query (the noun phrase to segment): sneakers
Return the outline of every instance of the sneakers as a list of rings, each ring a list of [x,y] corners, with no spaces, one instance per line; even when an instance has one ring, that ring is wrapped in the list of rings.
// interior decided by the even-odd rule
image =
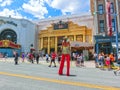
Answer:
[[[50,67],[51,67],[51,65],[47,66]],[[54,67],[56,67],[55,65]]]
[[[47,66],[50,67],[51,67],[51,65]]]

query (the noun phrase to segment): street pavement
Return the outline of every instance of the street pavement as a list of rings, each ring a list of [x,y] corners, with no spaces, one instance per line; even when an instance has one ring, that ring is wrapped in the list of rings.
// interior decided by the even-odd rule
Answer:
[[[85,67],[80,68],[75,66],[75,62],[72,61],[71,64],[70,72],[70,76],[66,76],[66,65],[64,68],[64,75],[60,76],[61,75],[58,75],[59,64],[56,62],[57,63],[57,67],[48,67],[49,63],[46,63],[45,59],[40,59],[40,63],[36,65],[36,61],[34,64],[30,64],[32,63],[25,61],[24,64],[20,58],[19,61],[19,65],[14,65],[14,58],[8,58],[6,59],[0,58],[0,90],[120,90],[120,75],[116,76],[113,73],[113,71],[103,70],[101,70],[97,68],[95,68],[94,63],[94,61],[85,61]]]

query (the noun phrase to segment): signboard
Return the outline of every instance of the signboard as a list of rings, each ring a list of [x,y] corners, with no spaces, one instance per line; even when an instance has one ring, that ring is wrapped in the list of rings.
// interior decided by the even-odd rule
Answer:
[[[64,29],[68,29],[68,22],[59,21],[58,23],[54,23],[53,26],[54,30]]]

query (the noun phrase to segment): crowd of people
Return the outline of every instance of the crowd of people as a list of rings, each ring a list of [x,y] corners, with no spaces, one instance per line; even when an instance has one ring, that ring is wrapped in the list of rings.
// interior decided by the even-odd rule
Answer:
[[[117,55],[118,58],[116,59],[116,55],[112,53],[109,54],[105,54],[103,52],[98,54],[97,53],[94,53],[95,66],[96,66],[96,68],[100,68],[101,69],[104,70],[106,67],[108,70],[113,70],[114,69],[114,64],[116,62],[118,66],[118,69],[114,71],[114,74],[117,75],[117,72],[120,71],[120,50],[119,53]],[[118,60],[117,60],[118,59]],[[119,72],[120,73],[120,72]]]

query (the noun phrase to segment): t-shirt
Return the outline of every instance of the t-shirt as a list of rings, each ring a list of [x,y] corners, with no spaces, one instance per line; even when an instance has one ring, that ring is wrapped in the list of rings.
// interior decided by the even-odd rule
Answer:
[[[56,54],[54,53],[52,53],[52,59],[55,59],[56,58]]]

